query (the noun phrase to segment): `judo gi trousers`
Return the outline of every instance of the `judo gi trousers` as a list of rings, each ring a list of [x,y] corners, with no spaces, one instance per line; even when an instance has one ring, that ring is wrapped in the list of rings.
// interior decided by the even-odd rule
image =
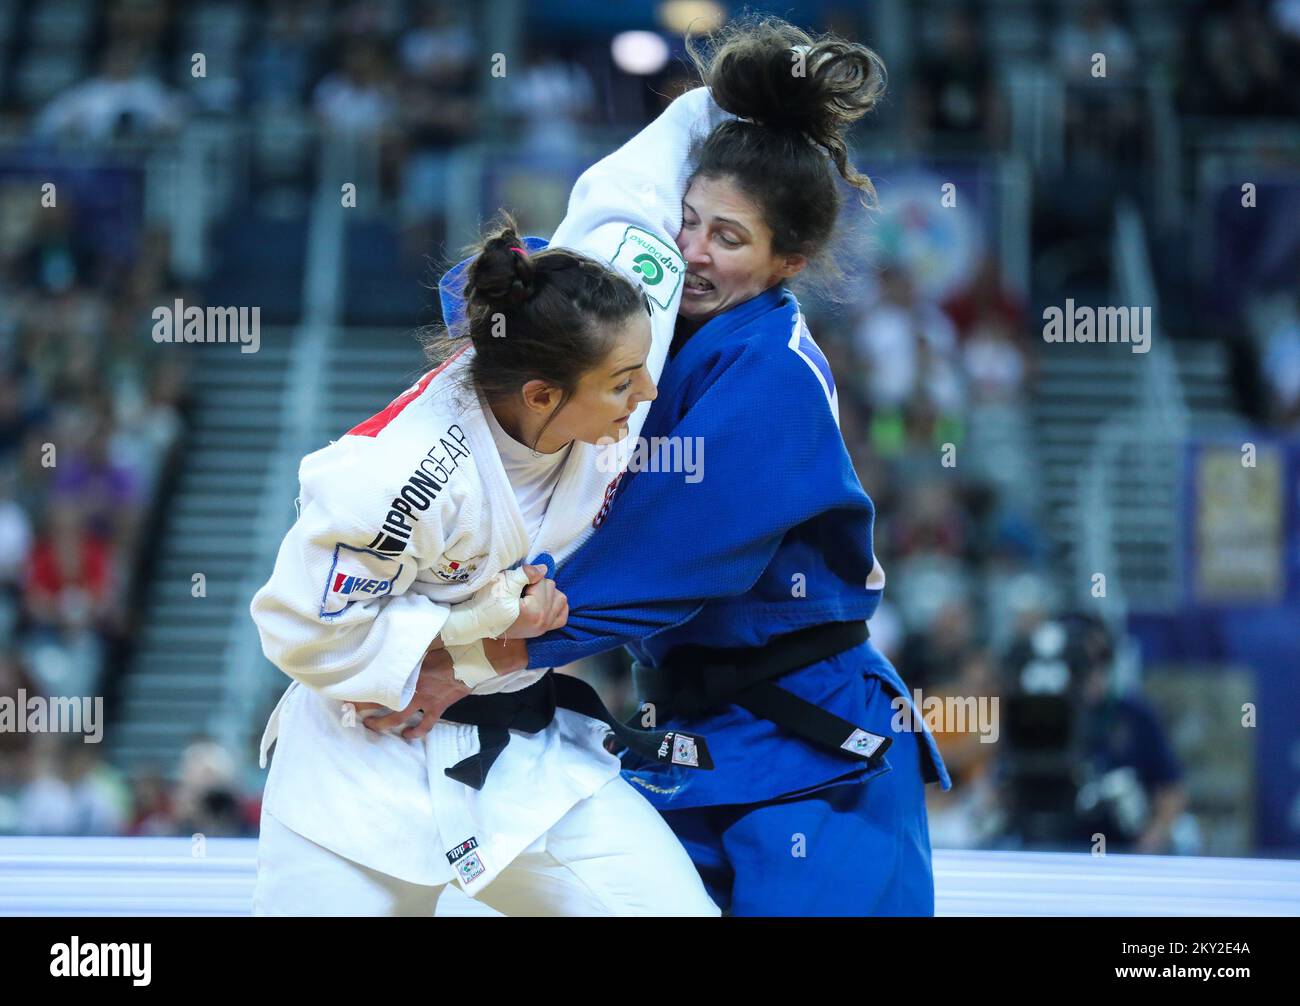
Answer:
[[[477,894],[478,901],[508,916],[717,916],[720,912],[707,895],[688,856],[658,814],[625,780],[616,777],[587,799],[581,800]],[[254,915],[327,916],[433,916],[440,897],[450,885],[429,886],[411,883],[359,865],[293,832],[269,814],[263,814],[259,843],[258,876],[253,899]]]
[[[889,731],[894,741],[885,758],[891,769],[822,788],[802,796],[744,805],[711,806],[664,812],[664,816],[690,854],[715,901],[736,916],[933,916],[934,890],[919,733]],[[867,728],[881,730],[875,716]]]

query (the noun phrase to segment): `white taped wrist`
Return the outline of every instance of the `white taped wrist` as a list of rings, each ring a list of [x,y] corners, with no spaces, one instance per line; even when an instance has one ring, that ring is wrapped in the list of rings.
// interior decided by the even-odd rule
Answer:
[[[478,685],[496,676],[496,672],[485,654],[481,638],[465,645],[445,645],[446,650],[451,657],[454,677],[472,689]]]
[[[529,580],[521,568],[500,572],[468,601],[452,606],[440,634],[445,647],[462,646],[476,640],[497,637],[507,630],[519,616],[522,592]]]

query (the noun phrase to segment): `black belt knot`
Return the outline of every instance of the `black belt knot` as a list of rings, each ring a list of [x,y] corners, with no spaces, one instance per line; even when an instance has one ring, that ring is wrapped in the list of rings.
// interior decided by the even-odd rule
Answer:
[[[623,746],[650,760],[699,769],[713,769],[713,763],[705,737],[697,734],[675,731],[637,729],[621,722],[609,711],[593,688],[579,678],[548,671],[545,676],[526,688],[511,692],[467,696],[450,706],[442,715],[444,720],[478,726],[480,750],[444,771],[447,776],[477,790],[482,789],[491,767],[509,742],[511,729],[531,734],[539,732],[552,722],[557,708],[565,708],[605,723]]]

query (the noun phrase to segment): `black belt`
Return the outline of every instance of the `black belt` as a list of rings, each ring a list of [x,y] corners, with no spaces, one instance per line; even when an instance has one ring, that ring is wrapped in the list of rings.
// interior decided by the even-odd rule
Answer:
[[[692,718],[733,703],[811,743],[871,763],[887,751],[893,739],[866,730],[776,685],[775,679],[853,648],[870,638],[866,621],[828,623],[777,636],[761,647],[741,648],[678,647],[669,652],[662,666],[653,668],[634,663],[634,687],[640,701],[654,703],[656,716],[665,719],[675,717]]]
[[[443,713],[442,720],[478,726],[480,750],[444,771],[447,776],[477,790],[481,789],[493,764],[509,742],[511,729],[536,734],[551,723],[557,708],[565,708],[608,724],[621,745],[650,760],[700,769],[713,769],[713,762],[704,737],[679,731],[641,730],[624,725],[609,711],[593,688],[580,678],[548,671],[545,676],[533,684],[517,691],[468,696],[456,702]]]

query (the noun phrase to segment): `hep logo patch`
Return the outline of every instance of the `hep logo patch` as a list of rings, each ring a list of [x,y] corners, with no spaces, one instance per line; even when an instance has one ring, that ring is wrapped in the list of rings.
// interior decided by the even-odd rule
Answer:
[[[392,584],[390,580],[381,580],[348,574],[341,572],[336,572],[335,581],[331,589],[332,593],[343,596],[355,593],[366,593],[378,596],[385,594],[391,590]]]
[[[320,616],[324,618],[339,616],[353,602],[369,600],[390,594],[404,566],[396,561],[366,550],[340,543],[336,546],[321,603]]]

